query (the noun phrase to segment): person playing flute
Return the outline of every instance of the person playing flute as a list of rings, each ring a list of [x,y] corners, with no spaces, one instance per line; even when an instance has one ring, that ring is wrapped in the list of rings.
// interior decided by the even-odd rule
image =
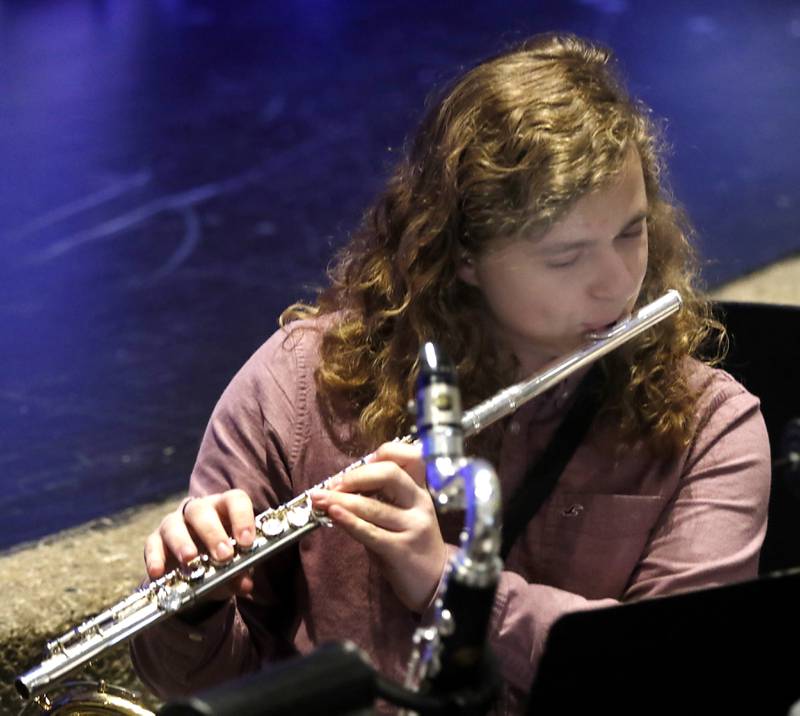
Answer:
[[[418,447],[389,441],[408,432],[413,420],[407,410],[418,368],[415,358],[423,341],[434,340],[456,365],[463,404],[469,407],[534,372],[673,287],[684,297],[682,311],[603,359],[594,392],[598,407],[588,430],[541,507],[511,546],[498,587],[488,636],[503,683],[498,712],[517,712],[530,685],[551,623],[565,613],[742,580],[757,575],[759,550],[765,533],[770,474],[768,439],[758,400],[715,364],[725,335],[698,286],[691,225],[666,187],[663,140],[646,106],[628,95],[609,49],[571,35],[544,34],[471,68],[432,106],[388,183],[332,266],[329,283],[312,305],[296,304],[283,311],[280,328],[236,374],[211,415],[184,502],[146,540],[145,563],[150,580],[205,551],[221,562],[232,556],[231,538],[245,549],[254,539],[254,514],[283,503],[371,451],[367,464],[346,474],[336,487],[314,493],[314,507],[327,513],[337,529],[319,531],[215,593],[213,598],[135,638],[132,649],[138,671],[160,696],[192,692],[331,641],[349,639],[366,651],[382,674],[401,681],[416,626],[426,617],[457,534],[438,519],[426,486]],[[581,391],[585,370],[468,441],[467,452],[493,462],[508,501],[543,452]]]

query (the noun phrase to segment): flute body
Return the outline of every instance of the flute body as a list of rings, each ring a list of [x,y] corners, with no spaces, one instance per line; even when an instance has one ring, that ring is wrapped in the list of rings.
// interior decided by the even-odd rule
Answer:
[[[237,547],[233,558],[224,563],[215,562],[207,555],[200,555],[185,566],[175,569],[140,589],[108,609],[46,644],[44,661],[18,677],[15,682],[18,691],[25,699],[40,695],[60,679],[117,644],[190,606],[221,585],[275,553],[293,544],[318,527],[331,525],[324,514],[312,509],[310,494],[313,490],[331,486],[346,473],[364,464],[363,458],[280,506],[264,511],[256,516],[256,538],[248,550]],[[659,299],[643,307],[631,317],[615,325],[609,330],[593,336],[586,344],[565,358],[554,361],[533,377],[509,387],[463,414],[462,425],[464,436],[468,437],[509,414],[526,402],[546,391],[576,371],[592,363],[674,313],[680,308],[681,298],[677,291],[670,290]],[[413,442],[413,436],[405,436],[404,441]]]

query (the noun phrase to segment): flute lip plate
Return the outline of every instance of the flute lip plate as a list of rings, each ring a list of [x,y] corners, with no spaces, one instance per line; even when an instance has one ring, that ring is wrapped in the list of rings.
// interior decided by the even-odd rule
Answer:
[[[602,340],[609,338],[624,330],[626,324],[631,318],[631,314],[626,314],[618,320],[599,330],[593,330],[586,333],[586,338],[593,341]]]

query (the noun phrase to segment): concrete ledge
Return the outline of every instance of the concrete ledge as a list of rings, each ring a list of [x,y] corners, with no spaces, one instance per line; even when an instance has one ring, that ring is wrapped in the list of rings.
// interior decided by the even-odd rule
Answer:
[[[162,502],[134,508],[115,516],[98,520],[13,549],[0,556],[0,573],[3,585],[3,597],[0,603],[0,713],[16,714],[23,704],[13,687],[14,677],[41,662],[45,643],[116,603],[136,589],[144,577],[142,552],[145,538],[159,523],[162,517],[179,502],[180,496],[174,496]],[[126,645],[120,645],[73,676],[77,679],[103,680],[139,693],[144,703],[152,708],[158,704],[132,671]]]
[[[800,254],[757,270],[750,274],[722,286],[711,293],[715,299],[800,305]]]

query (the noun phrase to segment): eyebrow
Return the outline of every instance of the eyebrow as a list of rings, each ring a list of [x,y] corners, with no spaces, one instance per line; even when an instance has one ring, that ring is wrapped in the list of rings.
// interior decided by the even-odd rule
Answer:
[[[556,246],[546,247],[541,248],[545,253],[552,254],[561,253],[585,247],[594,243],[589,239],[577,239],[577,240],[561,243]],[[648,210],[640,210],[624,224],[617,234],[617,236],[623,234],[634,226],[647,218],[648,214]]]

